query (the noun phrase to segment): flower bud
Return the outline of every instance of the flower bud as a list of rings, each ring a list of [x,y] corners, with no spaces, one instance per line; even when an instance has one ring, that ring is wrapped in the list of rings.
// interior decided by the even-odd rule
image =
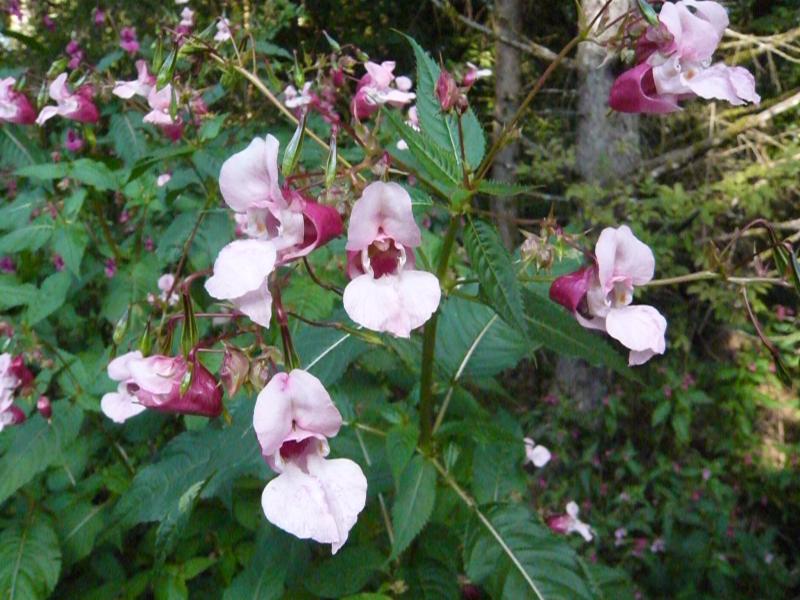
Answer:
[[[193,360],[188,387],[179,399],[168,402],[163,408],[164,412],[170,412],[210,417],[218,417],[222,412],[223,408],[222,401],[222,391],[216,379],[195,356]],[[161,407],[154,407],[157,411]]]
[[[451,74],[446,70],[442,69],[436,85],[436,94],[441,108],[443,112],[448,112],[457,104],[460,93],[455,80]]]
[[[34,377],[30,370],[25,366],[23,356],[18,354],[17,356],[13,357],[9,366],[9,373],[19,381],[19,386],[24,389],[28,387],[33,381]]]
[[[51,404],[46,395],[41,395],[37,401],[37,409],[39,412],[45,419],[50,420],[52,413],[52,409]]]
[[[235,347],[226,346],[223,360],[219,374],[222,385],[229,398],[234,397],[237,392],[247,379],[250,369],[250,364],[247,356]]]
[[[560,304],[572,312],[576,312],[587,292],[594,272],[594,267],[590,266],[586,266],[576,271],[569,274],[558,277],[551,285],[549,292],[550,299]]]

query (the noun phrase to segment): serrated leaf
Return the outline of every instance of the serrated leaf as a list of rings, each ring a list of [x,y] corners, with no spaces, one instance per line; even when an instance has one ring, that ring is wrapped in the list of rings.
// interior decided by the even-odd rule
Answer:
[[[317,377],[327,386],[332,385],[341,378],[349,365],[365,352],[369,346],[361,340],[354,337],[348,333],[333,329],[314,327],[303,324],[298,327],[294,340],[295,348],[301,360],[303,367]]]
[[[443,372],[443,376],[450,380],[462,369],[462,377],[471,377],[477,379],[485,379],[517,365],[521,359],[536,349],[537,344],[532,344],[518,331],[499,318],[491,308],[479,302],[474,302],[458,297],[449,297],[440,307],[438,329],[440,333],[437,337],[435,355],[437,364]]]
[[[473,519],[465,541],[465,569],[468,577],[486,588],[492,598],[560,598],[573,600],[593,600],[593,596],[583,577],[578,559],[571,547],[564,538],[557,537],[544,526],[536,522],[536,517],[526,507],[518,505],[492,507],[485,515],[494,533],[483,522]]]
[[[669,415],[672,407],[670,402],[665,400],[658,404],[656,408],[653,412],[651,419],[651,426],[656,427],[665,421]]]
[[[33,416],[20,425],[4,430],[3,435],[8,441],[8,448],[0,460],[0,497],[0,505],[20,488],[51,465],[62,464],[64,460],[62,452],[77,437],[83,418],[83,410],[64,402],[54,403],[52,424],[38,415]]]
[[[219,421],[209,424],[204,430],[184,432],[172,439],[162,451],[158,460],[138,472],[130,487],[116,505],[113,517],[126,525],[133,525],[141,522],[162,521],[170,512],[178,507],[180,500],[197,482],[207,480],[200,493],[200,498],[220,497],[229,504],[231,487],[237,478],[245,474],[256,475],[266,479],[266,466],[261,458],[259,446],[248,432],[251,428],[252,410],[243,400],[230,409],[233,419],[232,426],[222,426]]]
[[[400,425],[393,427],[387,432],[386,441],[386,456],[390,466],[395,483],[399,486],[400,478],[402,473],[415,451],[419,436],[419,429],[415,424],[410,423],[405,425]]]
[[[510,254],[505,248],[495,227],[484,221],[469,219],[465,229],[465,244],[471,263],[480,283],[481,292],[501,318],[518,331],[525,334],[527,330],[520,291]]]
[[[398,557],[411,543],[422,530],[430,517],[435,503],[436,493],[436,472],[433,466],[421,456],[415,456],[406,467],[400,477],[392,510],[392,520],[394,527],[395,537],[392,549],[392,558]]]
[[[629,379],[638,380],[637,376],[627,364],[626,360],[601,336],[580,326],[573,316],[552,302],[549,298],[529,289],[523,289],[523,297],[525,302],[526,320],[529,338],[540,343],[549,349],[559,354],[585,359],[591,364],[606,366]]]
[[[484,179],[479,182],[477,190],[481,193],[497,197],[510,197],[512,196],[531,193],[534,187],[518,184],[501,182],[488,179]]]
[[[15,523],[9,527],[5,527],[0,536],[0,596],[5,600],[35,600],[47,598],[53,590],[58,580],[61,564],[61,556],[57,537],[52,528],[43,520],[39,519],[32,522],[28,520],[25,524]]]
[[[115,191],[119,189],[120,185],[117,175],[108,168],[104,163],[88,159],[78,159],[72,163],[69,173],[71,177],[87,185],[89,185],[101,191]]]
[[[189,521],[193,509],[201,492],[208,480],[204,479],[196,482],[185,491],[161,521],[156,531],[156,564],[163,564],[168,555],[173,551]]]
[[[397,111],[392,109],[385,109],[383,113],[390,128],[397,138],[405,141],[411,154],[432,179],[432,183],[443,193],[448,193],[448,189],[457,185],[462,178],[461,169],[453,156],[433,141],[428,134],[423,131],[416,131],[407,125]],[[390,153],[403,155],[391,148]]]
[[[111,115],[110,120],[108,138],[110,138],[114,148],[115,154],[123,159],[127,166],[142,158],[146,153],[146,143],[141,131],[142,123],[142,115],[134,112],[124,112]]]
[[[403,34],[413,49],[417,65],[416,102],[421,128],[441,147],[448,150],[459,165],[461,155],[457,121],[455,115],[445,115],[441,112],[439,103],[435,93],[435,87],[441,71],[439,67],[427,52],[410,36]],[[466,158],[469,166],[474,170],[479,165],[485,153],[485,136],[473,110],[469,108],[462,117],[462,125]]]
[[[71,565],[89,555],[94,547],[95,541],[100,533],[104,530],[106,518],[108,513],[106,504],[95,505],[85,500],[78,500],[59,512],[59,517],[55,525],[63,550],[63,557],[65,566]]]
[[[0,238],[0,253],[18,253],[24,250],[37,250],[43,246],[51,237],[54,230],[52,222],[48,222],[45,218],[41,217],[29,225],[15,229]]]

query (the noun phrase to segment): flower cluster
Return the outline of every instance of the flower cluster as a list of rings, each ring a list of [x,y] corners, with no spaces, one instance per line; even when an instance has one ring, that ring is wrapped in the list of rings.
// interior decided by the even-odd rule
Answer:
[[[395,61],[385,61],[379,64],[370,61],[365,64],[366,73],[359,81],[351,105],[352,114],[358,121],[367,119],[377,112],[381,105],[387,104],[400,107],[411,102],[417,97],[410,90],[413,85],[411,80],[405,76],[396,77],[393,73],[396,65]]]
[[[32,375],[25,365],[21,355],[13,357],[8,353],[2,353],[0,357],[0,432],[7,426],[18,424],[26,420],[26,415],[14,402],[15,392],[19,389],[23,389],[29,386],[33,379]]]
[[[82,85],[76,92],[71,91],[67,83],[67,73],[62,73],[49,85],[49,96],[57,102],[56,106],[47,106],[43,108],[36,119],[37,125],[42,125],[54,116],[61,116],[74,121],[89,123],[96,123],[100,117],[99,112],[93,101],[93,90],[91,85]]]
[[[730,67],[720,63],[712,64],[712,57],[729,22],[725,8],[715,1],[681,0],[675,3],[666,2],[662,5],[658,18],[658,24],[648,27],[639,41],[636,51],[637,65],[624,73],[615,82],[610,93],[609,103],[612,109],[623,112],[640,113],[667,113],[679,110],[679,101],[697,96],[707,99],[725,100],[736,106],[751,102],[757,104],[761,101],[755,90],[755,81],[751,73],[742,67]]]
[[[105,394],[101,400],[101,409],[107,417],[119,424],[149,408],[161,412],[216,417],[222,413],[221,390],[212,374],[194,356],[189,363],[182,357],[171,357],[160,355],[145,357],[138,350],[124,354],[111,361],[108,366],[108,376],[113,380],[119,382],[117,391]]]
[[[334,554],[342,547],[366,502],[367,481],[359,466],[349,459],[325,459],[329,452],[328,438],[336,436],[342,424],[342,417],[320,381],[305,370],[295,369],[290,372],[276,374],[258,395],[253,416],[253,424],[263,456],[269,465],[278,475],[268,483],[262,494],[262,507],[268,520],[282,529],[302,539],[312,539],[321,543],[330,543]]]
[[[601,233],[595,248],[594,263],[570,274],[556,278],[550,289],[550,297],[570,310],[583,327],[604,331],[630,350],[629,365],[641,365],[657,354],[664,354],[665,348],[666,319],[653,307],[646,305],[632,305],[634,286],[644,285],[654,277],[655,260],[652,252],[648,246],[636,238],[628,226],[624,225],[618,228],[606,228]]]

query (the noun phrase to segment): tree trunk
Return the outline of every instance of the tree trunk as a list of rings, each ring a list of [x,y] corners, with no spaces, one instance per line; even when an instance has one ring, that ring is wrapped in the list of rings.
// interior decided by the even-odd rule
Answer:
[[[578,119],[576,149],[577,169],[583,179],[590,183],[601,185],[609,184],[622,178],[636,169],[640,161],[638,116],[609,112],[608,99],[614,76],[611,65],[603,65],[606,58],[606,50],[594,42],[584,42],[579,45],[577,56],[579,79]],[[606,371],[575,359],[560,356],[556,365],[554,391],[562,393],[575,402],[575,406],[585,409],[596,407],[607,390],[608,378]],[[608,8],[608,17],[602,21],[611,22],[635,5],[635,0],[614,0]],[[582,0],[582,6],[587,19],[591,20],[603,7],[605,0]],[[607,39],[615,32],[611,31],[599,37],[601,42]]]
[[[495,86],[495,136],[499,134],[503,124],[510,120],[518,108],[521,89],[520,58],[520,51],[516,48],[506,44],[498,39],[496,43]],[[521,0],[495,0],[495,27],[498,32],[503,32],[504,36],[515,38],[522,19]],[[498,226],[505,245],[510,248],[515,244],[517,232],[515,220],[518,215],[514,198],[495,199],[494,211],[498,216]],[[514,141],[500,150],[495,159],[492,169],[492,177],[499,181],[511,183],[516,180],[516,160],[519,147],[518,142]]]

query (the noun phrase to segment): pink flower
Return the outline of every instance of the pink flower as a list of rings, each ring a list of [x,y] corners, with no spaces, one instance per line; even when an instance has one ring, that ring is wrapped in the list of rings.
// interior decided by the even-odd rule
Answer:
[[[36,115],[35,111],[27,97],[23,94],[14,90],[16,82],[15,78],[11,77],[0,79],[0,122],[5,122],[19,124],[31,124],[36,122]]]
[[[82,61],[85,55],[84,51],[80,47],[77,41],[73,39],[67,45],[65,50],[70,58],[67,66],[71,69],[76,69]]]
[[[210,372],[195,358],[190,365],[181,357],[171,357],[156,355],[144,358],[140,351],[133,351],[116,358],[108,364],[108,376],[119,383],[117,391],[105,394],[101,400],[101,411],[114,422],[121,423],[149,408],[161,412],[217,417],[222,411],[221,392]]]
[[[15,390],[29,386],[33,377],[24,364],[22,356],[13,357],[8,353],[2,353],[0,357],[0,433],[5,427],[22,423],[26,418],[25,413],[18,407],[13,404]]]
[[[550,518],[547,523],[550,529],[556,533],[567,534],[574,532],[578,533],[588,542],[592,541],[593,537],[592,531],[590,526],[580,520],[578,516],[580,510],[578,506],[574,501],[570,501],[566,506],[566,514]]]
[[[341,219],[334,208],[314,202],[288,186],[280,187],[277,164],[279,141],[269,134],[265,139],[255,138],[248,147],[228,158],[222,166],[219,181],[222,195],[228,206],[236,212],[236,219],[243,233],[250,238],[272,242],[277,253],[278,264],[284,264],[292,260],[306,255],[339,235],[342,230]]]
[[[173,141],[177,141],[181,138],[183,131],[183,122],[179,115],[173,118],[170,112],[173,90],[171,83],[167,85],[159,91],[155,86],[150,89],[147,97],[149,106],[152,110],[144,116],[143,121],[147,123],[157,125],[167,137]]]
[[[216,26],[217,31],[214,36],[214,40],[220,43],[224,42],[232,38],[230,27],[230,22],[227,18],[223,17],[217,21]]]
[[[55,21],[47,14],[43,14],[42,21],[44,26],[49,32],[54,32],[56,28]]]
[[[163,187],[168,184],[171,179],[171,174],[169,173],[163,173],[158,176],[156,180],[156,183],[158,187]]]
[[[249,239],[233,241],[221,249],[215,261],[213,269],[213,276],[206,281],[205,287],[210,296],[222,300],[229,300],[235,308],[263,327],[269,327],[272,299],[268,285],[268,277],[273,270],[277,259],[276,247],[269,241]]]
[[[544,467],[551,460],[551,453],[547,448],[541,445],[536,445],[534,441],[528,437],[524,437],[524,444],[526,458],[525,464],[531,463],[538,468]]]
[[[356,92],[351,103],[351,110],[356,119],[361,120],[367,119],[375,113],[381,104],[389,104],[393,106],[401,106],[414,100],[415,94],[408,91],[411,87],[411,80],[406,77],[395,77],[393,72],[396,65],[394,61],[385,61],[379,64],[372,61],[365,63],[367,73],[362,77],[357,86]]]
[[[742,67],[729,67],[721,63],[712,64],[712,56],[720,42],[729,21],[725,8],[714,1],[682,0],[675,3],[665,2],[660,10],[658,27],[649,27],[639,42],[637,53],[641,63],[622,74],[615,82],[611,90],[609,102],[612,109],[624,112],[666,113],[679,110],[678,101],[697,96],[707,99],[725,100],[736,106],[751,102],[757,104],[761,101],[755,90],[755,81],[751,73]]]
[[[177,304],[180,299],[179,294],[175,291],[170,292],[175,286],[175,276],[171,273],[166,273],[158,278],[157,286],[161,292],[159,296],[160,300],[170,306]],[[170,294],[168,300],[166,294]]]
[[[553,283],[550,290],[550,297],[570,310],[584,327],[604,331],[630,349],[629,366],[644,364],[654,355],[665,353],[665,342],[666,320],[654,307],[645,305],[632,305],[634,286],[648,283],[654,275],[655,260],[650,248],[635,237],[629,227],[624,225],[618,228],[607,228],[602,231],[595,248],[596,264],[558,278]]]
[[[75,93],[71,92],[67,84],[67,73],[61,73],[49,86],[49,96],[57,102],[57,106],[47,106],[42,109],[36,120],[37,124],[42,125],[54,116],[59,115],[69,119],[81,122],[96,123],[100,117],[98,110],[92,100],[92,91],[91,86],[83,85]]]
[[[63,271],[65,264],[63,258],[59,253],[55,253],[52,258],[53,265],[57,272]]]
[[[48,397],[42,394],[37,401],[36,407],[38,412],[46,419],[50,419],[52,415],[52,406],[50,401]]]
[[[462,85],[468,89],[472,87],[479,79],[492,77],[492,69],[481,69],[472,63],[467,61],[467,66],[468,68],[463,80]]]
[[[98,7],[94,12],[94,18],[93,18],[95,26],[102,26],[105,22],[105,11]]]
[[[627,530],[621,527],[616,529],[614,533],[615,539],[615,546],[619,547],[624,544],[627,534]]]
[[[309,105],[314,102],[314,96],[310,91],[312,82],[306,82],[300,92],[292,85],[287,86],[284,91],[284,103],[287,108],[294,109]]]
[[[262,507],[268,520],[278,527],[302,539],[312,539],[320,543],[330,543],[334,554],[343,546],[366,501],[367,481],[358,465],[347,459],[325,459],[329,452],[327,438],[337,435],[342,423],[341,416],[321,382],[306,371],[296,369],[288,373],[278,373],[258,395],[253,417],[253,425],[264,457],[278,476],[269,482],[262,495]]]
[[[136,29],[133,27],[123,27],[120,31],[120,47],[130,55],[134,55],[140,50],[140,45],[137,38]]]
[[[433,274],[415,269],[413,249],[421,244],[420,231],[414,220],[410,195],[397,183],[374,182],[365,188],[362,195],[353,207],[348,228],[348,274],[352,279],[345,289],[343,299],[344,308],[353,321],[371,330],[390,333],[399,337],[409,337],[412,330],[424,324],[438,307],[441,294],[438,280]]]
[[[110,279],[114,277],[117,271],[117,267],[115,259],[110,258],[105,261],[105,265],[104,272],[106,277]]]
[[[84,141],[82,137],[74,130],[71,128],[67,130],[65,144],[66,149],[71,152],[78,152],[82,149],[84,145]]]

